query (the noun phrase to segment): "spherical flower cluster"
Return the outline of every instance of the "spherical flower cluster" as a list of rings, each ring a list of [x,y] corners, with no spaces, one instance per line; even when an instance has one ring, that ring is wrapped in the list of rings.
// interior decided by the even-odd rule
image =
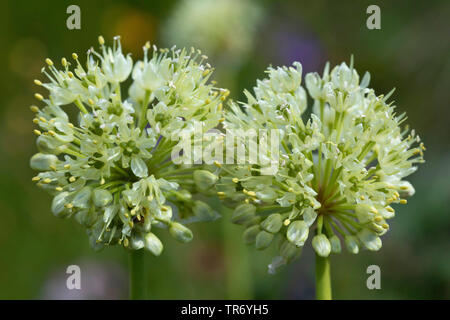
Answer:
[[[302,86],[302,66],[297,62],[291,67],[271,68],[267,70],[268,78],[258,81],[253,95],[246,91],[247,102],[241,107],[232,102],[224,124],[226,128],[259,128],[279,130],[279,170],[273,175],[263,175],[260,165],[253,164],[231,165],[223,166],[221,177],[216,186],[220,196],[234,202],[235,206],[232,221],[247,226],[243,236],[246,243],[254,243],[257,249],[265,249],[278,238],[279,254],[269,267],[269,272],[299,255],[308,238],[312,238],[312,246],[318,255],[324,257],[341,251],[342,240],[349,252],[356,254],[362,247],[371,250],[378,250],[383,246],[380,238],[389,228],[387,220],[394,216],[393,204],[406,204],[405,198],[414,194],[414,188],[405,178],[416,170],[415,164],[423,162],[423,145],[413,131],[401,128],[405,115],[397,115],[393,104],[387,102],[388,96],[377,96],[373,89],[368,88],[369,74],[365,75],[361,82],[358,74],[354,68],[343,63],[330,72],[327,64],[323,76],[310,72],[305,78],[307,91]],[[304,113],[307,108],[307,92],[314,102],[309,120],[304,121]]]
[[[223,55],[227,55],[227,60],[234,59],[240,59],[250,51],[256,30],[262,17],[262,11],[255,1],[249,0],[182,0],[177,6],[172,16],[168,19],[166,27],[164,29],[164,38],[169,39],[174,43],[182,45],[194,45],[202,48],[214,56]]]
[[[168,228],[171,235],[183,242],[191,240],[192,232],[181,223],[185,221],[212,219],[217,215],[207,204],[193,196],[196,191],[193,174],[201,165],[179,165],[172,161],[172,150],[179,143],[172,135],[183,130],[186,136],[197,123],[207,129],[216,127],[220,120],[222,103],[229,91],[215,88],[208,81],[212,70],[199,50],[159,49],[153,46],[153,54],[148,43],[144,46],[144,59],[133,64],[131,57],[122,53],[119,37],[115,38],[113,48],[106,47],[103,38],[99,37],[101,54],[91,49],[87,53],[87,61],[84,67],[80,62],[76,53],[72,55],[75,62],[75,69],[64,57],[61,62],[63,70],[58,70],[50,59],[46,60],[48,67],[42,70],[49,80],[46,84],[36,79],[36,84],[48,90],[50,95],[45,98],[38,93],[34,96],[44,105],[40,108],[31,106],[36,115],[33,122],[39,126],[35,131],[39,152],[30,159],[31,168],[41,172],[32,180],[53,196],[52,211],[55,216],[66,218],[73,217],[86,228],[92,248],[99,249],[106,245],[118,244],[136,250],[144,247],[157,256],[162,252],[163,245],[154,232],[155,227]],[[122,91],[131,74],[132,79],[128,98],[124,98]]]

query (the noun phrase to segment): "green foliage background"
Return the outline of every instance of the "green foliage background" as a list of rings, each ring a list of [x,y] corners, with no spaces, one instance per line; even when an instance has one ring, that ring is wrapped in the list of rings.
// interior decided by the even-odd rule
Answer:
[[[307,71],[321,71],[327,59],[333,64],[348,60],[354,54],[356,68],[362,73],[367,70],[372,74],[371,86],[379,93],[389,92],[392,87],[398,88],[393,96],[400,111],[406,111],[411,125],[419,133],[428,149],[425,155],[426,163],[410,179],[416,189],[416,195],[409,200],[407,206],[399,207],[380,252],[363,252],[356,256],[345,253],[331,258],[334,297],[338,299],[450,299],[450,151],[449,107],[450,67],[450,53],[449,31],[450,1],[304,1],[290,0],[286,1],[259,1],[266,15],[258,29],[252,51],[236,69],[233,78],[222,76],[219,67],[216,74],[221,86],[240,89],[231,93],[234,98],[242,98],[241,89],[250,88],[268,65],[290,64],[295,59],[312,61]],[[55,219],[50,212],[50,197],[31,183],[32,171],[29,167],[29,159],[36,150],[30,106],[34,101],[33,78],[41,78],[40,70],[47,56],[55,61],[76,51],[80,54],[96,43],[100,33],[109,41],[114,35],[121,34],[124,52],[131,51],[134,59],[140,57],[142,45],[148,40],[159,45],[172,45],[161,37],[163,25],[178,1],[80,1],[82,29],[70,31],[66,27],[66,9],[73,1],[40,1],[9,0],[0,2],[0,59],[2,63],[0,85],[0,299],[62,298],[65,286],[65,268],[71,264],[81,265],[82,275],[95,280],[81,283],[92,291],[83,291],[82,298],[125,298],[127,294],[127,253],[121,248],[111,248],[95,254],[90,248],[83,229],[73,221]],[[191,244],[180,244],[161,233],[166,248],[160,258],[148,256],[150,299],[222,299],[226,298],[305,299],[314,297],[314,261],[311,249],[304,250],[301,258],[274,275],[267,274],[267,266],[271,258],[270,254],[244,248],[239,239],[240,226],[224,227],[223,220],[193,226],[195,238]],[[382,290],[368,290],[366,286],[366,267],[372,264],[380,265],[382,275]],[[381,9],[382,30],[367,30],[366,25],[368,4],[378,4]],[[234,250],[224,250],[224,233],[232,234]],[[250,272],[238,258],[241,253],[249,256]],[[252,290],[239,292],[239,281],[248,281]],[[302,51],[302,41],[313,42],[313,51]],[[291,55],[280,56],[277,52],[287,46]]]

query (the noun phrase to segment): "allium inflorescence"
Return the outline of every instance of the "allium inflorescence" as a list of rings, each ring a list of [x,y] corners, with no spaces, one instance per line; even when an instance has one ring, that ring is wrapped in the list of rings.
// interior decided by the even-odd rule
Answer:
[[[368,88],[369,74],[364,75],[362,81],[354,68],[343,63],[329,72],[328,63],[322,77],[315,73],[308,73],[305,78],[307,91],[301,86],[302,78],[302,66],[297,62],[291,67],[267,68],[268,79],[258,80],[253,95],[246,91],[247,102],[240,106],[232,102],[224,124],[225,128],[260,128],[280,130],[279,169],[273,176],[261,175],[260,166],[249,164],[224,166],[219,181],[216,186],[221,197],[233,201],[235,208],[232,221],[246,226],[244,242],[254,243],[257,249],[266,249],[278,238],[279,254],[269,267],[269,272],[298,256],[308,238],[312,238],[312,246],[318,255],[324,257],[341,251],[341,240],[350,252],[356,254],[362,246],[370,250],[379,250],[382,245],[380,237],[390,228],[386,221],[394,216],[393,204],[406,204],[406,197],[415,194],[411,184],[403,179],[416,170],[414,164],[423,162],[423,145],[414,132],[400,126],[405,119],[405,114],[397,115],[393,104],[387,102],[389,95],[377,96],[373,89]],[[307,104],[307,92],[313,101],[312,112],[307,122],[303,119]]]
[[[192,232],[181,223],[186,221],[214,219],[217,214],[204,202],[192,196],[196,191],[193,174],[202,165],[175,165],[170,154],[179,141],[170,138],[178,132],[193,132],[193,127],[199,124],[206,130],[216,127],[221,117],[222,102],[228,94],[227,90],[215,88],[208,80],[213,70],[199,50],[159,49],[147,43],[144,47],[144,59],[133,64],[131,57],[123,54],[119,38],[115,38],[113,48],[106,47],[103,38],[99,37],[101,52],[97,52],[93,49],[88,50],[85,67],[80,63],[77,54],[73,54],[75,69],[64,57],[61,62],[63,70],[58,70],[50,59],[46,60],[48,67],[42,70],[51,82],[46,83],[36,80],[36,84],[48,90],[50,95],[45,99],[40,93],[35,95],[44,107],[31,106],[36,115],[33,122],[39,126],[35,131],[39,152],[32,157],[30,163],[32,168],[41,172],[32,180],[53,196],[52,211],[55,216],[67,218],[73,217],[86,228],[92,247],[98,249],[106,245],[119,244],[132,249],[146,248],[158,256],[164,246],[153,232],[155,227],[167,227],[174,237],[184,243],[192,238]],[[124,82],[131,76],[128,99],[123,97]]]

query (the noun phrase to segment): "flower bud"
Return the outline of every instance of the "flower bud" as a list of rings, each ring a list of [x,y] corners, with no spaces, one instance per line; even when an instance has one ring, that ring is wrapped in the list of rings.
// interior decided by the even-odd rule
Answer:
[[[93,193],[93,201],[96,207],[103,207],[108,205],[112,200],[113,198],[111,194],[108,190],[102,189],[95,189]]]
[[[298,247],[304,245],[304,243],[308,237],[309,232],[309,228],[306,222],[302,220],[296,220],[289,225],[286,236],[288,240],[296,246]]]
[[[72,201],[72,203],[75,207],[84,209],[89,207],[89,202],[91,198],[92,190],[89,186],[82,188],[76,195]]]
[[[374,251],[378,251],[382,246],[382,242],[380,238],[374,233],[370,230],[366,229],[364,229],[359,232],[358,233],[357,235],[360,240],[368,250]]]
[[[143,248],[145,244],[143,235],[140,233],[135,233],[131,236],[130,241],[130,247],[135,250],[139,250]]]
[[[295,257],[301,253],[302,249],[295,246],[295,245],[288,241],[284,240],[281,245],[279,251],[280,253],[285,259],[287,261],[293,260]]]
[[[40,171],[46,171],[51,170],[50,166],[54,166],[58,163],[58,159],[55,155],[51,154],[48,154],[38,153],[34,155],[33,155],[31,159],[30,160],[30,167],[35,170]]]
[[[357,254],[359,251],[359,247],[357,238],[353,236],[346,236],[345,239],[345,243],[348,251],[353,254]]]
[[[38,150],[44,153],[57,155],[61,153],[62,151],[60,146],[55,139],[48,136],[42,135],[40,135],[37,139],[36,143],[37,145]]]
[[[67,198],[70,194],[67,192],[61,192],[53,198],[52,204],[51,207],[52,213],[57,217],[65,218],[70,212],[65,206],[68,202]]]
[[[271,233],[276,233],[281,229],[282,225],[282,218],[280,214],[270,214],[261,224],[261,228]]]
[[[268,247],[272,242],[274,238],[274,235],[270,233],[263,230],[258,233],[256,237],[256,243],[255,245],[257,250],[262,250]]]
[[[327,237],[323,234],[319,234],[319,235],[314,236],[312,240],[312,245],[317,254],[322,257],[328,257],[331,251],[331,246],[330,242]]]
[[[246,229],[243,234],[243,239],[245,244],[251,244],[255,242],[256,241],[256,237],[257,235],[261,230],[259,225],[253,225]]]
[[[209,171],[205,170],[195,170],[193,174],[194,181],[196,185],[200,190],[204,190],[205,191],[211,188],[217,182],[218,178],[218,177]]]
[[[145,248],[155,255],[155,256],[159,256],[161,253],[163,249],[163,245],[159,238],[154,234],[150,232],[145,235]]]
[[[242,204],[238,206],[237,206],[233,213],[231,218],[231,222],[237,224],[244,224],[250,221],[255,215],[256,207],[250,204]]]
[[[219,218],[221,216],[216,212],[208,205],[202,201],[195,201],[193,209],[194,214],[198,220],[196,221],[213,221]]]
[[[341,243],[339,238],[335,235],[334,235],[329,238],[329,239],[331,247],[331,252],[334,253],[340,253],[341,251]]]
[[[193,236],[192,231],[178,222],[172,222],[170,225],[169,230],[170,234],[177,240],[181,242],[188,242],[192,240]]]

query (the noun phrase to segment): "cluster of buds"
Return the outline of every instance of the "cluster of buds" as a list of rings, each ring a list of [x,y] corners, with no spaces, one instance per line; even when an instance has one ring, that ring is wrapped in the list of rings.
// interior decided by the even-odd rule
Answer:
[[[269,68],[267,78],[258,81],[253,95],[246,90],[247,101],[240,106],[232,102],[224,122],[225,128],[257,128],[273,129],[281,131],[279,145],[279,170],[272,175],[263,175],[259,164],[223,165],[216,187],[219,195],[235,207],[232,222],[245,225],[244,242],[255,244],[257,249],[264,249],[277,242],[279,254],[269,266],[269,272],[288,262],[299,255],[308,238],[312,238],[312,246],[319,256],[326,257],[333,253],[340,253],[342,241],[350,253],[357,254],[360,248],[377,251],[383,246],[380,238],[389,228],[387,220],[395,216],[392,204],[407,204],[405,198],[414,194],[414,188],[405,178],[416,170],[415,164],[423,162],[424,147],[415,132],[400,128],[406,115],[397,115],[393,104],[387,102],[390,95],[378,96],[368,86],[370,77],[367,72],[361,81],[351,62],[350,67],[343,63],[329,72],[328,63],[322,76],[312,72],[306,75],[306,91],[302,86],[302,66],[297,62],[291,67]],[[313,99],[312,111],[308,120],[304,122],[304,113],[307,108],[307,94]]]
[[[40,173],[31,179],[53,196],[52,211],[55,216],[66,218],[73,217],[86,228],[92,247],[96,249],[117,244],[136,250],[144,248],[158,256],[164,246],[154,232],[155,228],[167,228],[176,239],[186,243],[193,238],[192,231],[182,224],[189,221],[215,219],[218,214],[203,201],[195,197],[197,190],[194,178],[202,175],[195,172],[202,169],[202,165],[176,164],[172,158],[172,151],[179,142],[173,138],[177,133],[192,134],[194,125],[201,125],[205,130],[216,127],[221,119],[222,102],[228,94],[227,90],[215,88],[209,79],[213,70],[199,50],[158,49],[148,43],[143,47],[144,59],[133,64],[131,57],[123,54],[119,38],[115,37],[113,48],[105,46],[104,38],[99,36],[100,52],[88,49],[86,65],[81,64],[77,54],[73,53],[74,67],[64,57],[61,61],[62,68],[58,70],[50,59],[45,60],[48,66],[42,70],[50,82],[34,81],[49,91],[48,98],[38,93],[35,96],[43,106],[32,106],[35,117],[38,153],[30,159],[31,167]],[[132,79],[127,98],[123,97],[123,88],[130,75]]]

